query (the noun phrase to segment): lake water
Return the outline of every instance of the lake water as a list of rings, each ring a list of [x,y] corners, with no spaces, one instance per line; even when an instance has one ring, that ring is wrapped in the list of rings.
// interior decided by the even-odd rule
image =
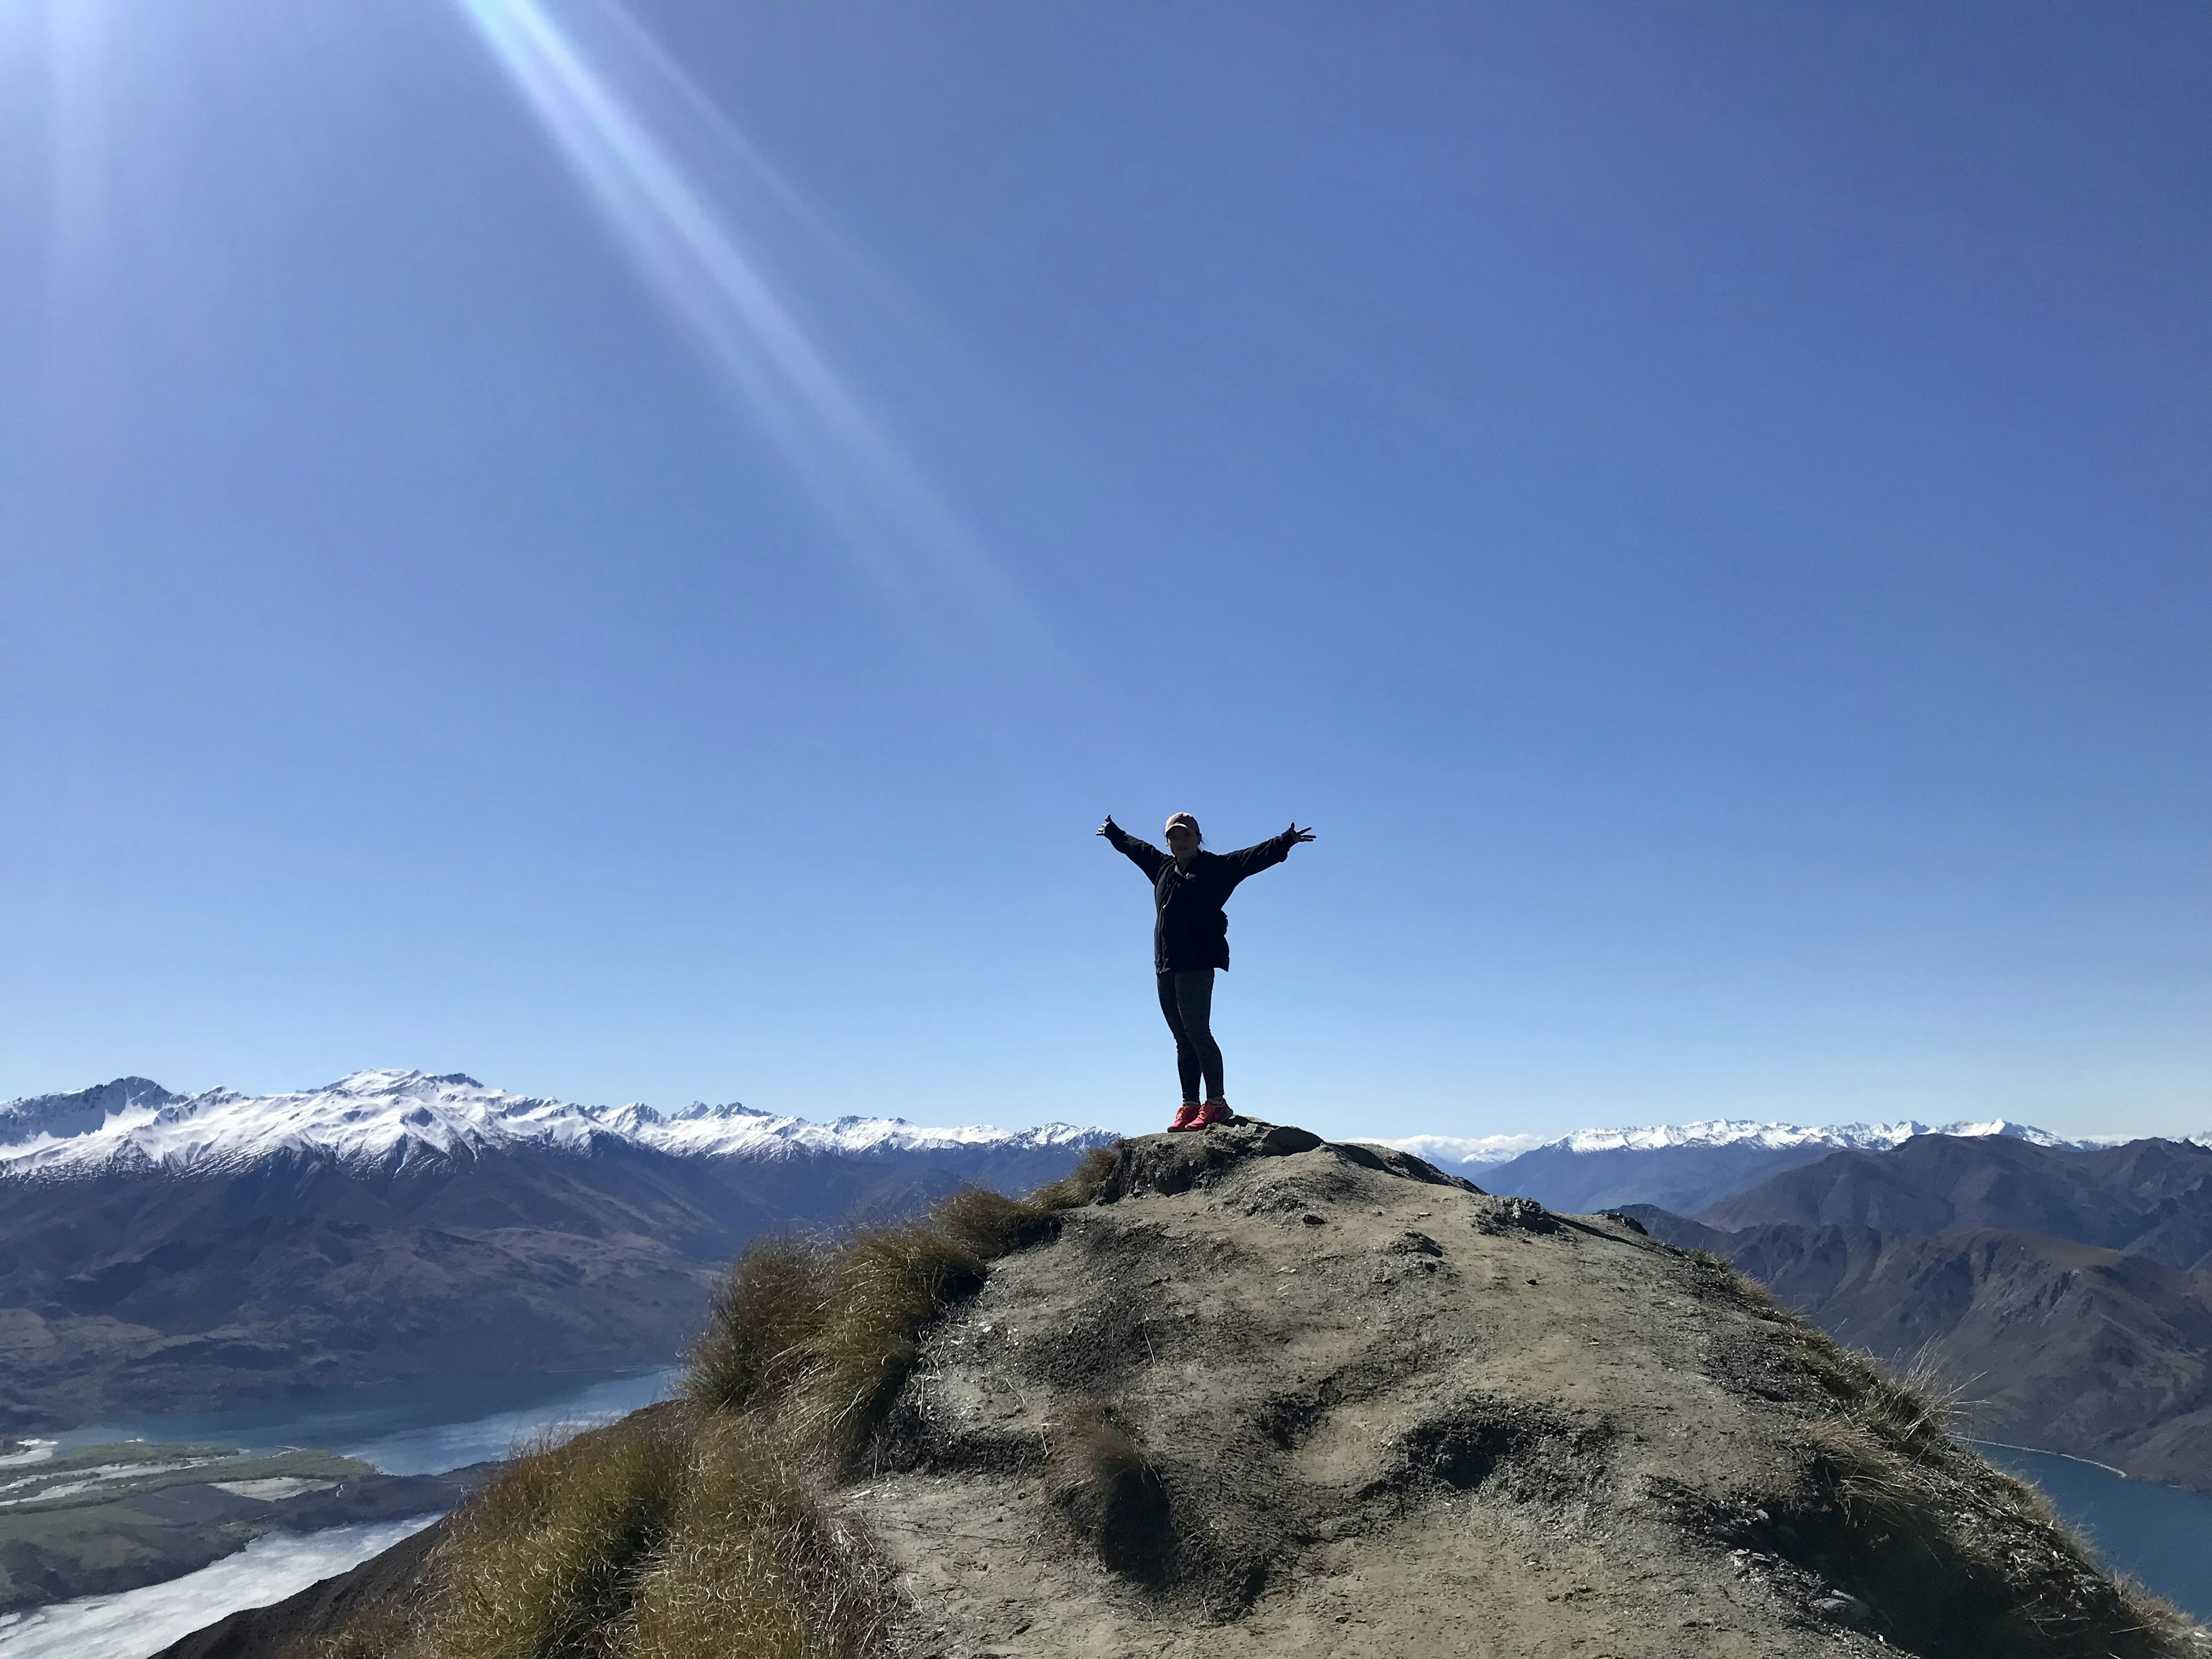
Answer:
[[[2202,1622],[2212,1623],[2212,1496],[2118,1475],[2101,1466],[2053,1454],[1978,1443],[1983,1455],[2042,1486],[2063,1516],[2093,1541],[2112,1567],[2128,1572]]]
[[[60,1449],[128,1439],[227,1443],[245,1447],[311,1446],[359,1457],[392,1474],[441,1473],[499,1457],[538,1437],[615,1419],[666,1395],[677,1373],[666,1368],[614,1377],[538,1376],[459,1385],[357,1389],[283,1407],[118,1421],[55,1435]],[[0,1619],[0,1659],[141,1659],[233,1611],[280,1601],[323,1578],[349,1569],[437,1518],[425,1514],[404,1520],[266,1536],[197,1572],[138,1589],[59,1603]]]
[[[60,1449],[133,1439],[224,1443],[254,1449],[301,1445],[357,1456],[391,1474],[442,1473],[486,1459],[504,1458],[516,1445],[547,1431],[608,1421],[665,1396],[677,1372],[672,1367],[610,1377],[549,1374],[455,1383],[394,1384],[337,1391],[296,1401],[216,1413],[122,1419],[78,1428],[54,1437]]]

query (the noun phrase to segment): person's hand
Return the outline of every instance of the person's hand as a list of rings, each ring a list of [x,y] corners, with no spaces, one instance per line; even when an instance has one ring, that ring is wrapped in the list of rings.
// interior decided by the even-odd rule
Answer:
[[[1099,829],[1094,832],[1096,836],[1110,839],[1118,829],[1109,814],[1105,819]]]
[[[1301,830],[1293,820],[1285,833],[1291,844],[1311,842],[1316,839],[1314,831],[1310,829]]]

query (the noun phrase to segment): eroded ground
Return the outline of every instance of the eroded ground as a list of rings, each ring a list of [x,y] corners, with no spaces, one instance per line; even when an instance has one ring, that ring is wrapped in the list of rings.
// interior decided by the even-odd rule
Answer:
[[[1239,1164],[1204,1188],[1075,1211],[1055,1242],[999,1262],[984,1292],[933,1334],[896,1422],[888,1469],[846,1496],[905,1568],[920,1613],[911,1640],[918,1653],[1017,1655],[1846,1655],[1882,1650],[1845,1623],[1812,1609],[1820,1589],[1684,1528],[1685,1493],[1717,1505],[1755,1504],[1802,1460],[1796,1430],[1814,1405],[1757,1313],[1714,1297],[1680,1258],[1616,1222],[1564,1223],[1523,1205],[1361,1164],[1358,1149],[1322,1147]],[[1101,1571],[1102,1542],[1056,1498],[1044,1462],[1055,1434],[1097,1401],[1159,1473],[1173,1558],[1151,1573]]]

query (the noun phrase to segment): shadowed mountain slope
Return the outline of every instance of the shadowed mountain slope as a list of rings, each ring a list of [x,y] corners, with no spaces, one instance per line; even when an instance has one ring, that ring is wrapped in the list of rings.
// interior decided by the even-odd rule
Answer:
[[[714,1266],[770,1218],[705,1171],[657,1154],[612,1146],[578,1155],[526,1148],[382,1168],[350,1166],[324,1152],[285,1152],[245,1168],[183,1176],[117,1176],[0,1185],[0,1426],[33,1430],[128,1414],[225,1407],[310,1388],[529,1368],[609,1370],[672,1355],[702,1314]]]
[[[2179,1269],[2212,1265],[2212,1150],[2190,1143],[2148,1139],[2106,1148],[2038,1146],[2014,1140],[1925,1135],[1885,1152],[1843,1152],[1778,1175],[1694,1212],[1701,1221],[1728,1231],[1771,1224],[1870,1227],[1886,1231],[1935,1234],[1959,1228],[2024,1231],[2141,1255]]]
[[[2212,1273],[2177,1271],[2149,1258],[2045,1235],[1989,1229],[1959,1230],[1932,1237],[1848,1226],[1759,1225],[1729,1233],[1643,1206],[1627,1212],[1672,1243],[1712,1251],[1765,1283],[1780,1300],[1838,1338],[1899,1364],[1936,1362],[1972,1401],[1972,1432],[1987,1438],[2085,1456],[2142,1478],[2212,1490]]]
[[[523,1370],[604,1371],[672,1361],[700,1323],[716,1271],[760,1230],[903,1215],[969,1181],[1026,1188],[1058,1176],[1103,1136],[915,1131],[892,1120],[816,1127],[728,1107],[665,1119],[635,1109],[599,1113],[503,1095],[465,1079],[369,1073],[314,1094],[260,1100],[221,1093],[178,1097],[138,1079],[13,1103],[0,1116],[0,1431],[27,1432],[118,1417],[235,1407],[318,1389],[431,1376],[449,1380]]]
[[[1651,1127],[1582,1130],[1498,1162],[1447,1164],[1500,1192],[1521,1194],[1570,1212],[1593,1212],[1632,1203],[1652,1203],[1679,1214],[1692,1214],[1784,1171],[1818,1162],[1844,1150],[1879,1156],[1917,1139],[1934,1135],[2046,1147],[2069,1144],[2046,1131],[2001,1119],[1932,1128],[1912,1121],[1812,1127],[1747,1120],[1714,1120]],[[1480,1144],[1424,1137],[1440,1147]],[[1420,1152],[1420,1146],[1401,1140],[1407,1150]]]
[[[1753,1186],[1780,1172],[1832,1156],[1834,1148],[1817,1144],[1782,1146],[1746,1142],[1729,1145],[1603,1148],[1584,1152],[1565,1145],[1543,1146],[1477,1172],[1483,1183],[1501,1193],[1528,1196],[1549,1207],[1575,1213],[1595,1212],[1632,1203],[1650,1203],[1680,1214],[1692,1214],[1723,1197]]]

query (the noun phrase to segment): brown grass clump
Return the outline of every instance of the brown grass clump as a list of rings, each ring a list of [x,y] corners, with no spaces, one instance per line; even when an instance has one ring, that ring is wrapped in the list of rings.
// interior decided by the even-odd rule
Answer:
[[[714,1300],[705,1330],[690,1354],[680,1389],[686,1401],[711,1409],[739,1410],[784,1393],[805,1364],[806,1346],[828,1316],[830,1283],[826,1251],[811,1241],[780,1234],[757,1237],[742,1251]]]
[[[635,1419],[528,1454],[459,1513],[454,1534],[431,1557],[428,1605],[411,1620],[393,1608],[376,1609],[309,1651],[314,1659],[700,1659],[725,1653],[750,1659],[884,1659],[898,1604],[894,1576],[864,1534],[834,1519],[773,1421],[751,1413],[670,1413],[642,1429]]]
[[[791,1396],[797,1425],[812,1443],[842,1460],[855,1455],[880,1422],[918,1356],[917,1337],[949,1303],[973,1293],[983,1282],[983,1261],[968,1247],[927,1226],[863,1230],[848,1241],[830,1264],[828,1315],[805,1342],[804,1360]]]
[[[1174,1534],[1170,1494],[1159,1474],[1138,1446],[1097,1401],[1077,1400],[1049,1432],[1046,1472],[1047,1493],[1083,1536],[1095,1546],[1108,1569],[1152,1589],[1165,1585],[1173,1567]]]
[[[769,1429],[745,1417],[721,1417],[702,1423],[693,1440],[684,1496],[672,1516],[668,1543],[641,1576],[618,1649],[626,1659],[701,1659],[710,1655],[744,1655],[745,1659],[872,1659],[890,1651],[893,1620],[899,1606],[892,1572],[865,1534],[830,1517]]]
[[[1688,1288],[1701,1298],[1731,1304],[1763,1316],[1788,1318],[1764,1285],[1741,1271],[1725,1259],[1703,1249],[1692,1248],[1682,1250],[1680,1255],[1687,1271]]]
[[[966,1185],[938,1203],[930,1213],[934,1224],[982,1259],[991,1260],[1040,1242],[1051,1236],[1058,1227],[1057,1212],[1034,1201],[1017,1200],[986,1188]]]
[[[1060,1191],[1048,1205],[967,1186],[946,1197],[915,1224],[860,1229],[838,1245],[781,1235],[757,1240],[740,1255],[714,1302],[707,1328],[692,1351],[681,1389],[685,1400],[711,1411],[777,1410],[811,1443],[842,1460],[854,1456],[875,1431],[915,1361],[919,1335],[949,1304],[980,1289],[987,1261],[1040,1241],[1057,1227],[1056,1212],[1079,1200]]]
[[[1900,1375],[1893,1375],[1869,1355],[1847,1348],[1794,1312],[1782,1311],[1802,1364],[1847,1415],[1870,1426],[1885,1442],[1904,1453],[1939,1456],[1958,1449],[1954,1437],[1971,1412],[1964,1386],[1953,1380],[1925,1352]]]
[[[434,1588],[425,1618],[422,1650],[441,1659],[595,1659],[617,1650],[608,1639],[629,1606],[632,1585],[646,1559],[663,1542],[683,1485],[686,1447],[677,1424],[665,1417],[641,1422],[636,1418],[528,1452],[499,1480],[469,1500],[429,1562]]]
[[[1090,1204],[1117,1164],[1116,1147],[1091,1148],[1073,1172],[1059,1181],[1039,1188],[1029,1195],[1028,1202],[1044,1211],[1058,1211],[1076,1208]]]
[[[838,1522],[816,1495],[815,1482],[854,1463],[872,1441],[917,1359],[922,1332],[951,1304],[981,1287],[987,1261],[1049,1237],[1062,1210],[1090,1200],[1114,1158],[1095,1152],[1072,1176],[1025,1200],[963,1188],[915,1224],[860,1229],[838,1242],[779,1234],[755,1240],[735,1261],[685,1369],[678,1403],[520,1455],[504,1477],[468,1501],[429,1559],[422,1609],[368,1613],[325,1644],[315,1659],[690,1659],[723,1653],[753,1659],[876,1659],[890,1652],[895,1578],[863,1534]],[[1160,1492],[1157,1476],[1102,1415],[1086,1445],[1083,1491],[1097,1496],[1103,1547],[1127,1553],[1119,1540]]]

